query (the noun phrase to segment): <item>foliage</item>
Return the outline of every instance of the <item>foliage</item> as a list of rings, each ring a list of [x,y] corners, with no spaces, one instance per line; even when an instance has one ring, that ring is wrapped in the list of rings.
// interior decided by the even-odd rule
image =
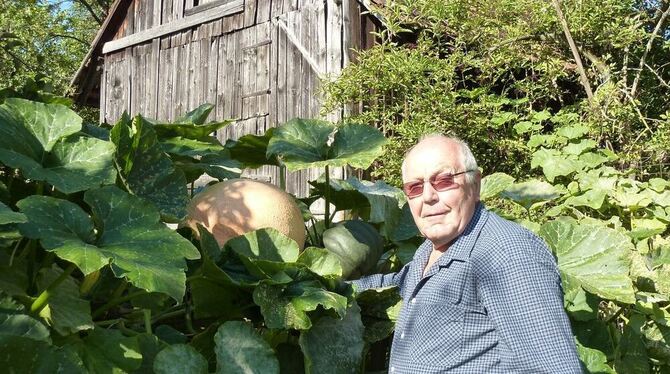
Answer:
[[[64,94],[72,77],[81,63],[100,24],[92,20],[90,14],[80,1],[64,3],[49,1],[33,1],[7,0],[0,4],[0,74],[0,88],[7,88],[18,90],[28,82],[37,82],[40,90],[60,95]]]
[[[622,172],[615,169],[619,158],[610,150],[598,147],[588,136],[588,131],[575,116],[573,121],[566,121],[559,115],[546,119],[557,124],[554,132],[541,135],[525,126],[516,126],[521,134],[528,137],[527,147],[532,151],[532,167],[542,172],[540,177],[518,182],[512,177],[499,172],[484,178],[482,196],[485,202],[500,207],[500,198],[522,207],[517,221],[540,234],[550,246],[557,258],[565,292],[565,306],[572,322],[580,357],[588,372],[642,373],[667,371],[670,366],[670,345],[665,337],[670,319],[670,288],[668,283],[670,252],[670,183],[667,179],[655,178],[642,182],[633,178],[632,171]]]
[[[378,34],[380,43],[368,50],[359,51],[356,62],[345,69],[342,75],[326,84],[327,110],[351,103],[363,103],[363,110],[353,119],[379,127],[392,140],[373,174],[399,186],[400,164],[403,152],[421,136],[432,132],[449,133],[468,141],[486,173],[501,171],[517,177],[529,170],[530,151],[517,136],[512,126],[529,126],[548,133],[554,128],[545,118],[563,111],[574,113],[589,130],[590,138],[604,147],[623,155],[620,164],[640,168],[642,172],[659,173],[646,159],[657,164],[667,163],[667,109],[670,104],[670,61],[668,55],[670,22],[668,2],[555,0],[469,1],[397,0],[375,10],[383,18],[384,28]],[[580,69],[563,31],[555,5],[561,9],[584,66],[588,84],[580,81]]]
[[[273,229],[260,229],[229,240],[222,249],[210,233],[201,227],[197,241],[188,229],[175,230],[164,224],[182,220],[190,196],[185,186],[205,173],[215,179],[238,178],[242,167],[291,162],[300,157],[299,147],[280,145],[290,139],[296,141],[318,129],[327,131],[321,142],[301,143],[320,157],[299,165],[309,168],[312,161],[327,165],[368,166],[380,152],[384,137],[368,126],[352,124],[339,125],[298,119],[257,138],[251,136],[223,145],[209,134],[231,122],[205,122],[213,106],[202,106],[171,123],[124,115],[112,128],[84,126],[80,117],[64,105],[8,97],[0,107],[0,179],[0,364],[10,372],[186,372],[356,372],[363,368],[369,346],[366,336],[389,337],[389,318],[379,314],[365,298],[359,307],[351,286],[343,282],[340,258],[323,247],[320,234],[314,235],[304,251],[299,250],[297,243]],[[400,218],[402,200],[374,199],[375,190],[363,182],[351,179],[347,193],[365,201],[360,208],[362,217],[368,212]],[[375,226],[357,221],[367,226],[368,236],[376,235],[376,252],[362,257],[370,273],[389,266],[388,260],[377,264],[382,250],[391,249],[386,258],[395,256],[394,239],[382,239]],[[368,332],[363,322],[373,310],[376,324],[387,322],[387,329]],[[242,150],[254,150],[260,154],[236,160],[230,157]],[[387,304],[398,307],[398,298],[390,294]],[[315,226],[330,227],[312,216]],[[315,189],[311,200],[325,196]],[[332,179],[333,187],[346,182]],[[380,146],[369,148],[371,138]]]

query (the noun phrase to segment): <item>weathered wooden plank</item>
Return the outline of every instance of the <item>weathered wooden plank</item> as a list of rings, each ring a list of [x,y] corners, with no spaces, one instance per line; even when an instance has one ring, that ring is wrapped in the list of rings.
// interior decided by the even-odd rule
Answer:
[[[159,64],[157,80],[156,103],[156,119],[164,121],[167,121],[169,117],[168,109],[171,105],[170,103],[172,99],[171,84],[172,65],[171,50],[169,47],[169,38],[164,38],[160,40],[159,60]]]
[[[219,7],[197,13],[191,16],[179,19],[167,24],[159,25],[123,38],[105,43],[103,47],[103,55],[129,46],[138,44],[151,39],[160,37],[165,35],[183,30],[206,22],[232,14],[242,12],[244,8],[243,5],[244,0],[232,0],[231,2]]]
[[[277,72],[273,79],[277,85],[276,92],[274,96],[274,100],[277,106],[277,113],[276,122],[272,125],[277,126],[286,122],[287,120],[287,108],[288,104],[287,100],[288,96],[288,80],[287,67],[291,53],[289,50],[289,43],[286,34],[275,24],[276,35],[278,42],[277,53]]]
[[[284,4],[283,0],[271,0],[271,4],[270,17],[272,18],[280,16],[283,12],[283,4]]]
[[[249,27],[256,24],[256,18],[257,4],[259,0],[245,0],[244,7],[244,27]]]
[[[257,102],[255,97],[251,98],[246,95],[256,91],[256,64],[257,48],[245,48],[256,43],[256,36],[257,26],[242,29],[244,30],[240,31],[241,37],[241,41],[239,45],[242,51],[242,57],[241,86],[237,100],[241,100],[241,118],[245,119],[253,116],[257,108],[256,106]]]
[[[241,31],[233,33],[234,38],[232,47],[235,53],[235,63],[233,72],[234,82],[231,93],[232,107],[231,117],[237,119],[242,118],[242,100],[241,100],[243,80],[244,68],[243,70],[244,64],[245,54],[242,50],[242,44],[249,30],[245,29]]]
[[[258,0],[257,6],[256,23],[261,24],[270,20],[270,16],[272,4],[272,0]]]
[[[208,44],[209,50],[209,65],[207,74],[208,78],[205,85],[206,89],[205,96],[205,102],[215,105],[217,104],[216,96],[218,87],[218,60],[219,42],[219,38],[213,37]],[[216,114],[216,108],[212,111]]]
[[[174,17],[173,12],[173,0],[161,0],[162,4],[161,9],[161,24],[166,24],[172,21],[173,17]]]
[[[163,0],[153,0],[153,16],[152,25],[158,25],[162,24],[162,16]]]
[[[265,93],[257,97],[257,111],[259,115],[267,116],[269,112],[268,99],[269,101],[270,84],[269,80],[270,70],[270,54],[271,46],[270,31],[271,27],[270,22],[266,22],[258,26],[257,37],[258,52],[257,55],[257,67],[256,86],[257,92],[261,92],[265,91]],[[265,127],[266,118],[262,121]],[[261,43],[263,40],[267,41],[267,44]]]
[[[220,107],[221,113],[219,117],[221,119],[232,119],[232,97],[234,77],[235,55],[233,39],[234,40],[235,34],[225,34],[221,36],[219,43],[220,56],[219,61],[220,66],[218,76],[219,85],[217,103]]]
[[[151,28],[154,24],[154,10],[153,8],[154,4],[154,0],[145,0],[145,7],[144,5],[145,11],[144,17],[145,19],[144,24],[144,28],[145,30]]]
[[[310,66],[303,59],[302,68],[302,72],[299,77],[300,81],[299,91],[301,95],[298,103],[299,107],[297,111],[298,116],[305,118],[312,118],[310,101],[316,92],[310,90],[312,85],[311,79],[313,72]],[[314,35],[310,32],[314,27],[311,17],[313,6],[311,1],[304,3],[299,12],[300,17],[299,20],[301,27],[300,34],[297,35],[301,45],[305,50],[305,54],[311,58],[312,54],[312,40]]]
[[[289,46],[290,55],[288,56],[289,60],[288,64],[291,68],[289,71],[287,67],[287,87],[288,91],[287,106],[287,120],[301,116],[301,96],[302,94],[300,85],[301,81],[301,76],[306,69],[303,65],[304,61],[301,53],[296,46],[299,42]],[[287,24],[294,26],[290,30],[297,38],[301,34],[302,26],[300,12],[295,12],[287,13]]]
[[[266,129],[270,127],[276,126],[277,120],[277,112],[278,108],[277,101],[277,91],[278,57],[278,27],[273,23],[269,21],[268,28],[269,28],[271,44],[268,59],[269,66],[268,75],[268,86],[270,91],[268,97],[268,111],[269,115],[266,121]]]
[[[189,16],[193,14],[224,5],[225,4],[230,2],[232,0],[200,0],[197,6],[192,7],[184,10],[184,16]]]
[[[151,47],[150,68],[150,77],[151,83],[150,87],[151,91],[151,101],[150,101],[153,118],[158,118],[158,102],[160,99],[158,88],[159,90],[159,82],[158,84],[159,75],[161,71],[160,66],[161,62],[160,57],[160,45],[161,41],[158,39],[152,41]]]
[[[195,42],[190,43],[190,59],[188,65],[188,70],[189,74],[187,92],[188,90],[188,102],[186,112],[190,111],[196,108],[198,104],[199,89],[201,70],[201,55],[199,42],[195,41]]]

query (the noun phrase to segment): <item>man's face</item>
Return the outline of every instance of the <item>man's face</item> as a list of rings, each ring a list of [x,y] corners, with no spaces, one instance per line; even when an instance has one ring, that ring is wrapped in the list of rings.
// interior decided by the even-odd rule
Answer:
[[[464,231],[472,217],[479,198],[479,189],[480,175],[478,170],[470,173],[475,176],[473,183],[467,183],[464,173],[453,178],[453,186],[442,191],[438,191],[429,183],[423,183],[423,193],[413,198],[408,198],[410,208],[417,226],[422,234],[433,242],[435,248],[441,248],[450,243]],[[408,155],[404,164],[403,183],[422,181],[434,181],[436,177],[457,173],[465,171],[462,163],[459,143],[439,136],[422,140]]]

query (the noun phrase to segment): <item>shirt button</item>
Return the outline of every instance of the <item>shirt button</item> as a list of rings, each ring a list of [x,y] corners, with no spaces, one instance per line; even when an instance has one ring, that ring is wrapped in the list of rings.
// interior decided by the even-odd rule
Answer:
[[[400,338],[403,339],[404,339],[405,335],[403,331],[403,334],[402,332]]]
[[[416,300],[415,298],[412,298],[411,301],[412,304],[415,304]]]
[[[390,370],[390,372],[393,372],[391,373],[395,372],[395,368],[393,367],[391,367]]]

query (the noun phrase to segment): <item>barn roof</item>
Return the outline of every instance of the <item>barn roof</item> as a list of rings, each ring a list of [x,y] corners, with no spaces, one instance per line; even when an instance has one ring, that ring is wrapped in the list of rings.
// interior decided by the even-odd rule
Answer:
[[[73,77],[70,83],[70,94],[78,103],[91,106],[99,106],[100,79],[102,71],[100,61],[103,54],[103,47],[105,43],[112,40],[119,27],[123,22],[129,7],[133,2],[133,0],[116,0],[111,6],[107,16],[100,28],[79,68]],[[383,18],[378,14],[372,11],[373,6],[383,6],[386,0],[357,0],[360,5],[369,11],[371,15],[378,19],[381,24],[385,24]]]

